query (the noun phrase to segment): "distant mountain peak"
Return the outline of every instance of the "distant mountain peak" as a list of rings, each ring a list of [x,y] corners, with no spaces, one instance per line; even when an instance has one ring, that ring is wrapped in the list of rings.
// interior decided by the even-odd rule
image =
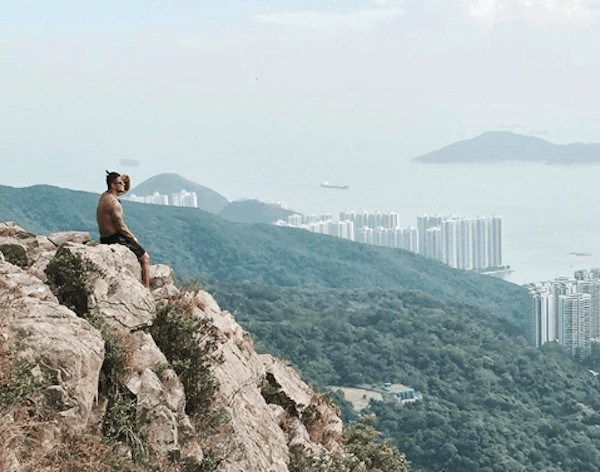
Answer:
[[[600,162],[600,144],[596,143],[589,144],[577,143],[558,145],[537,137],[524,135],[508,131],[489,131],[473,138],[456,142],[444,147],[414,158],[414,161],[426,163],[486,162],[503,161],[513,161],[544,162],[550,164],[571,164],[594,163]]]
[[[129,195],[134,194],[140,196],[144,196],[151,195],[155,192],[165,195],[170,195],[185,190],[189,192],[196,192],[198,200],[198,207],[211,213],[216,214],[228,204],[228,200],[223,196],[211,189],[187,179],[176,173],[162,173],[147,179],[130,190]]]

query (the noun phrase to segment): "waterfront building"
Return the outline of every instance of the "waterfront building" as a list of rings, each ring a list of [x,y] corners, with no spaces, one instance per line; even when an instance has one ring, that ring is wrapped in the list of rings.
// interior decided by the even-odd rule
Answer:
[[[296,214],[289,215],[287,218],[287,222],[289,226],[292,226],[299,227],[304,223],[302,215],[298,214],[294,213]]]
[[[303,216],[298,214],[290,215],[287,219],[287,225],[363,243],[409,250],[430,258],[438,260],[454,268],[483,271],[502,267],[502,220],[498,215],[490,218],[480,217],[474,219],[452,216],[448,217],[421,215],[417,217],[417,227],[403,228],[399,226],[400,216],[395,212],[386,213],[348,210],[339,214],[339,221],[334,221],[331,214]],[[285,221],[279,221],[278,225],[286,225]]]
[[[487,218],[478,217],[474,220],[473,227],[473,269],[480,269],[489,267],[488,259],[489,249],[489,226]]]
[[[450,218],[442,220],[441,229],[441,261],[451,267],[455,268],[458,266],[457,261],[457,251],[458,241],[457,220],[454,218]]]
[[[502,264],[502,219],[498,216],[493,216],[489,221],[489,235],[488,258],[488,267],[500,267]]]
[[[457,254],[457,268],[467,270],[471,270],[473,267],[473,224],[471,219],[463,219],[458,220],[457,235],[457,246],[456,250]]]

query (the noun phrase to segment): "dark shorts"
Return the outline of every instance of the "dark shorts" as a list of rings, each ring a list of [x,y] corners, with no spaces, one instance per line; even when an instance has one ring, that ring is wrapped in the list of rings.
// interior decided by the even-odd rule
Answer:
[[[120,244],[125,246],[129,248],[137,257],[139,259],[146,253],[145,249],[140,245],[133,239],[126,236],[120,233],[115,233],[105,237],[100,237],[100,242],[104,244]]]

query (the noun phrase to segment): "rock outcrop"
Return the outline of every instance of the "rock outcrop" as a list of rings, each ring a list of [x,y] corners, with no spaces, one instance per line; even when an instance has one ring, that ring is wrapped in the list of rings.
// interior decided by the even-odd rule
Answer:
[[[221,310],[210,294],[200,290],[183,291],[175,286],[172,271],[165,265],[151,266],[151,288],[146,290],[140,282],[140,268],[135,256],[123,246],[94,244],[87,233],[63,233],[47,236],[34,235],[11,223],[2,223],[0,227],[0,350],[4,397],[22,395],[13,388],[15,365],[26,365],[32,387],[30,394],[43,399],[44,407],[53,412],[38,452],[48,458],[72,434],[100,435],[105,425],[109,406],[103,386],[109,349],[105,331],[115,338],[123,353],[124,363],[117,376],[118,385],[135,403],[135,419],[151,457],[163,464],[201,464],[206,456],[219,463],[219,471],[285,472],[289,470],[291,447],[300,448],[311,455],[341,454],[342,424],[334,406],[310,389],[293,369],[269,355],[256,353],[252,339],[228,312]],[[215,349],[210,368],[216,387],[210,408],[217,421],[191,416],[186,411],[186,394],[183,383],[150,333],[159,306],[176,302],[186,304],[194,318],[209,320],[213,327]],[[57,282],[48,278],[48,268],[59,269],[62,260],[84,261],[81,289],[75,290],[84,299],[72,305],[57,295]],[[0,470],[17,471],[24,467],[26,455],[8,436],[0,434]],[[14,437],[25,433],[13,406],[0,415],[0,429],[6,427]],[[124,458],[133,453],[131,445],[125,443],[118,449]],[[100,324],[91,323],[90,313]],[[208,339],[197,338],[198,346]]]

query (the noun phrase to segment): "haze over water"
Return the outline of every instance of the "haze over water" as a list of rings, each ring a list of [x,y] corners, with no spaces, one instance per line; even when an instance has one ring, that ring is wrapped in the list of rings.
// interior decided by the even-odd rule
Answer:
[[[504,218],[504,261],[516,270],[508,279],[520,283],[568,275],[576,268],[598,265],[598,216],[594,204],[596,167],[553,168],[539,164],[512,164],[436,166],[411,163],[410,158],[489,131],[503,130],[544,138],[555,144],[599,142],[600,56],[591,45],[600,43],[600,9],[597,1],[561,0],[376,0],[184,1],[146,0],[87,2],[33,0],[26,2],[5,2],[0,21],[1,102],[6,113],[0,113],[0,184],[20,187],[41,183],[101,193],[105,168],[131,174],[135,184],[160,173],[173,172],[220,192],[230,200],[244,197],[284,202],[303,213],[339,212],[350,208],[399,212],[405,225],[415,225],[417,214],[500,215]],[[321,181],[351,185],[347,191],[321,189]],[[591,252],[591,257],[575,257],[569,252]]]
[[[240,181],[237,190],[252,198],[283,202],[290,209],[307,214],[332,213],[336,219],[341,210],[393,211],[400,214],[401,226],[416,226],[416,216],[425,213],[469,217],[499,215],[503,217],[503,262],[515,270],[504,279],[519,284],[552,279],[558,276],[572,276],[575,269],[600,267],[600,206],[598,202],[600,165],[554,166],[537,163],[512,162],[455,164],[425,164],[413,162],[396,162],[389,166],[371,165],[365,162],[363,173],[352,169],[330,169],[319,179],[313,170],[308,169],[303,173],[297,172],[293,178],[270,178],[259,184],[248,182],[247,189]],[[321,181],[351,186],[348,190],[320,188]],[[571,253],[588,253],[592,256],[579,256]]]

